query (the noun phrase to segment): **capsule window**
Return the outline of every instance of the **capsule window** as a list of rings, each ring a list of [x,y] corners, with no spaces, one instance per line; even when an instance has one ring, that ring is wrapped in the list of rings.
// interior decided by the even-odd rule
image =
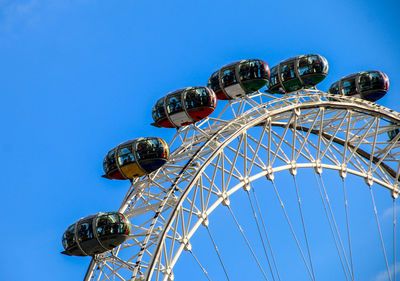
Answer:
[[[92,223],[87,221],[85,222],[83,222],[79,223],[78,228],[78,238],[80,242],[82,242],[93,239],[94,235],[93,237]]]
[[[312,55],[308,56],[310,64],[311,73],[322,73],[322,69],[323,67],[322,62],[318,56],[316,55]]]
[[[240,64],[239,67],[239,76],[241,81],[245,81],[257,79],[265,79],[267,75],[266,76],[266,71],[264,65],[261,61],[253,60],[255,61],[248,61]]]
[[[295,72],[294,69],[294,61],[289,61],[287,62],[282,64],[281,69],[281,77],[282,81],[287,81],[296,78]]]
[[[215,108],[217,100],[216,95],[211,91],[213,90],[207,89],[208,95],[209,95],[210,105],[209,103],[210,107],[211,107]]]
[[[167,110],[168,114],[173,114],[184,111],[183,110],[183,109],[181,101],[181,92],[179,92],[167,96],[166,105],[167,103]]]
[[[253,74],[256,79],[263,79],[267,78],[267,74],[266,69],[263,63],[263,62],[257,60],[250,62],[250,70]]]
[[[103,167],[106,174],[115,169],[116,169],[115,152],[114,148],[113,150],[112,150],[108,153],[103,162]]]
[[[278,73],[279,75],[278,70],[278,66],[274,67],[271,70],[270,84],[269,87],[270,88],[274,86],[279,84],[280,82],[279,83]]]
[[[357,91],[355,77],[348,79],[343,81],[343,94],[347,96],[351,96],[357,94]]]
[[[238,83],[235,73],[235,65],[234,65],[232,66],[231,66],[222,70],[222,85],[223,87],[227,87]]]
[[[97,219],[96,226],[97,233],[99,237],[104,236],[105,234],[106,229],[108,224],[108,219],[106,214],[102,214],[104,215],[100,215]]]
[[[241,81],[251,80],[250,65],[250,63],[248,62],[244,62],[239,64],[239,77]]]
[[[306,75],[308,74],[312,74],[313,72],[313,71],[310,66],[311,61],[307,56],[303,56],[299,58],[298,67],[298,71],[300,76]]]
[[[196,91],[195,89],[191,89],[187,91],[186,90],[185,97],[185,106],[188,110],[191,109],[195,108],[199,106],[199,99],[197,96]]]
[[[122,234],[124,233],[126,229],[126,225],[124,221],[120,215],[116,213],[111,213],[113,214],[104,214],[98,217],[96,226],[97,232],[99,238],[110,235],[117,234]]]
[[[132,148],[131,145],[126,147],[121,147],[119,150],[119,154],[118,161],[120,166],[127,165],[131,163],[135,162],[134,156],[132,152]]]
[[[209,79],[207,86],[207,87],[211,88],[214,92],[221,90],[219,83],[219,72],[217,71],[218,72],[214,72]]]
[[[198,88],[196,89],[192,89],[188,90],[185,94],[185,105],[187,109],[200,108],[198,107],[210,106],[211,98],[209,93],[207,89],[205,88]]]
[[[150,145],[148,140],[143,139],[136,142],[136,153],[138,160],[142,160],[151,158],[150,153],[151,155],[151,145]]]
[[[379,72],[370,72],[371,84],[371,88],[374,89],[383,89],[384,87],[384,80]]]
[[[198,94],[198,106],[209,106],[210,102],[210,95],[207,90],[206,88],[197,88],[196,91]]]
[[[330,87],[329,92],[330,94],[337,95],[339,94],[339,84],[340,83],[336,82]]]
[[[160,98],[162,99],[158,100],[156,104],[153,109],[152,115],[154,120],[159,120],[167,117],[166,116],[164,105],[164,98]]]
[[[368,73],[362,73],[359,78],[359,85],[360,91],[367,91],[371,89],[371,81],[370,77]]]
[[[75,224],[73,224],[67,229],[63,235],[62,243],[65,249],[67,249],[71,247],[72,245],[76,243],[75,240]]]
[[[321,57],[322,63],[322,73],[326,73],[327,75],[328,71],[329,65],[326,59],[326,58],[321,56],[320,59]]]
[[[156,138],[147,138],[149,139],[145,139],[137,141],[136,146],[136,151],[138,160],[143,160],[150,159],[161,158],[163,154],[163,148],[162,144],[160,140]]]

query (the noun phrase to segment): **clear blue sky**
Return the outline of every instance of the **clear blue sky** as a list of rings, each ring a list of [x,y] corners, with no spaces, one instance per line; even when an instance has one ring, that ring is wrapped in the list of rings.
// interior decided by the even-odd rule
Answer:
[[[1,133],[0,143],[2,176],[0,180],[1,191],[0,202],[3,218],[0,227],[0,279],[9,281],[20,280],[82,280],[90,258],[72,258],[61,255],[61,236],[66,227],[81,217],[100,211],[117,209],[128,187],[128,182],[109,181],[101,178],[103,157],[109,149],[123,141],[142,136],[159,136],[169,141],[174,131],[151,127],[151,108],[156,100],[170,91],[186,86],[205,85],[210,74],[224,64],[244,58],[261,58],[272,66],[284,59],[300,54],[317,53],[327,57],[331,72],[318,89],[326,90],[330,84],[345,75],[364,70],[381,70],[388,74],[391,84],[390,92],[378,102],[399,112],[400,72],[399,2],[395,0],[370,1],[352,0],[321,1],[301,0],[264,1],[258,0],[147,1],[39,0],[0,0],[0,103]]]

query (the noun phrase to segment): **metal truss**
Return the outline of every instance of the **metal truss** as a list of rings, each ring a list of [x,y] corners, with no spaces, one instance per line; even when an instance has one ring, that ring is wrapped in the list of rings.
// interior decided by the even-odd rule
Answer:
[[[381,186],[388,189],[393,198],[398,198],[400,165],[399,158],[399,134],[391,141],[386,133],[400,126],[400,114],[382,106],[355,98],[332,96],[317,90],[302,90],[280,97],[258,92],[246,97],[228,102],[217,117],[209,117],[193,125],[179,129],[170,144],[172,152],[168,162],[156,172],[132,182],[119,210],[130,218],[133,227],[129,239],[119,247],[110,252],[94,257],[84,280],[174,280],[173,269],[183,251],[191,252],[191,240],[200,226],[208,226],[210,214],[220,205],[229,206],[231,196],[240,189],[249,190],[251,182],[264,177],[273,182],[276,173],[287,169],[294,177],[302,168],[310,168],[320,175],[324,169],[336,170],[339,177],[346,178],[348,173],[363,178],[368,186]]]

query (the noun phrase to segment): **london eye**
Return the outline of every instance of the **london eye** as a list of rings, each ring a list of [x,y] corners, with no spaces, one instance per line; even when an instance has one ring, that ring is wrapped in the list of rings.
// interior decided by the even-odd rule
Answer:
[[[64,253],[69,255],[92,256],[92,260],[84,280],[220,280],[242,280],[248,276],[253,280],[287,280],[286,271],[298,271],[299,280],[364,280],[363,268],[368,262],[367,257],[374,255],[385,267],[387,280],[396,280],[396,209],[400,179],[399,142],[400,114],[375,102],[389,91],[389,78],[381,71],[365,71],[347,76],[332,84],[327,92],[315,88],[328,74],[328,62],[323,56],[311,54],[288,59],[271,68],[262,59],[243,60],[223,66],[211,75],[206,87],[202,86],[189,87],[170,92],[155,102],[152,113],[155,127],[175,128],[176,133],[169,143],[158,137],[145,137],[122,143],[106,153],[104,163],[105,179],[129,180],[130,186],[118,210],[83,218],[68,227],[63,237]],[[376,220],[373,226],[363,223],[366,212]],[[391,217],[391,223],[383,222],[382,215]]]

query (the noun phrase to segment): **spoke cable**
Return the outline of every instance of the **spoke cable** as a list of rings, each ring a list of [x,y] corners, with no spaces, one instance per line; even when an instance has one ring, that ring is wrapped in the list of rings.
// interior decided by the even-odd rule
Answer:
[[[273,271],[267,251],[263,237],[261,231],[258,221],[258,220],[254,207],[249,191],[247,190],[246,192],[248,196],[249,201],[252,209],[253,214],[257,227],[260,238],[262,242],[263,248],[268,264],[272,277],[273,280],[275,281],[275,279]]]
[[[396,281],[396,253],[395,255],[396,247],[395,239],[396,221],[396,200],[397,199],[393,198],[393,277],[394,281]]]
[[[354,281],[354,270],[352,253],[351,240],[349,223],[348,210],[348,203],[346,195],[346,191],[345,178],[342,178],[342,182],[344,199],[345,211],[346,223],[349,248],[349,253],[351,268],[351,274]]]
[[[346,271],[340,252],[336,239],[333,229],[330,217],[329,216],[326,206],[322,192],[320,183],[317,178],[316,173],[317,172],[314,172],[314,176],[319,188],[320,195],[323,205],[326,216],[327,217],[331,232],[339,258],[342,267],[346,280],[348,280],[347,272]],[[308,135],[304,137],[301,131],[300,134],[304,139],[305,144],[308,150],[309,150],[308,141],[306,143],[306,139]],[[325,192],[328,204],[330,208],[330,206],[328,197],[326,191]],[[320,179],[323,186],[324,186],[323,183],[322,178],[320,173],[319,175]],[[342,247],[343,252],[346,260],[347,261],[343,246]],[[350,274],[353,281],[355,280],[350,271]],[[334,221],[333,213],[331,211],[332,219]],[[340,242],[340,236],[338,233],[338,239]],[[319,152],[319,147],[318,150]],[[324,189],[325,191],[325,186]]]
[[[201,264],[197,258],[192,251],[193,250],[189,250],[189,251],[195,260],[196,262],[202,270],[206,276],[206,278],[210,281],[211,281],[210,277],[209,277],[208,273],[205,269]]]
[[[228,204],[228,209],[234,220],[246,243],[254,258],[263,275],[265,280],[268,281],[268,279],[265,272],[264,271],[253,250],[248,240],[245,235],[243,230],[235,216],[232,210]]]
[[[384,256],[387,269],[387,270],[389,281],[391,281],[391,276],[388,263],[386,252],[383,239],[379,221],[378,217],[377,210],[371,186],[369,186],[371,198],[373,205],[375,215],[377,226],[379,232],[380,240]]]
[[[278,269],[274,255],[269,238],[267,230],[262,214],[258,201],[255,190],[255,188],[252,188],[253,195],[255,199],[256,204],[260,217],[263,227],[264,233],[266,237],[269,249],[271,253],[272,258],[277,275],[279,281],[281,281]]]
[[[322,201],[325,213],[326,216],[330,227],[331,232],[335,245],[338,255],[345,277],[347,281],[348,279],[347,273],[341,256],[341,255],[336,239],[335,233],[334,233],[332,224],[325,202],[322,191],[320,183],[317,178],[316,173],[314,173],[316,181],[318,185],[321,201]]]
[[[220,262],[225,274],[228,281],[230,281],[229,276],[228,276],[226,268],[224,264],[220,255],[218,247],[217,247],[215,242],[211,234],[210,230],[208,226],[206,226],[207,231],[212,242],[215,250],[219,259]]]
[[[296,177],[293,175],[294,184],[295,186],[298,203],[301,220],[304,234],[306,244],[309,258],[311,270],[313,276],[313,280],[315,280],[315,275],[314,271],[313,266],[310,249],[308,240],[307,235],[304,219],[301,205],[301,201],[298,189],[297,180],[296,182]]]
[[[286,218],[286,220],[291,230],[291,232],[296,242],[298,248],[300,252],[305,265],[309,274],[311,278],[311,280],[313,280],[313,276],[306,261],[304,254],[301,248],[298,240],[291,223],[283,203],[279,195],[279,193],[276,187],[274,180],[271,181],[275,191],[275,193],[279,201],[283,211]]]
[[[325,196],[328,207],[337,236],[338,240],[342,250],[344,259],[347,266],[348,271],[350,272],[350,276],[352,280],[354,280],[354,276],[352,276],[350,267],[346,254],[338,228],[332,208],[330,202],[328,194],[326,190],[324,182],[320,173],[319,176],[322,186]]]

